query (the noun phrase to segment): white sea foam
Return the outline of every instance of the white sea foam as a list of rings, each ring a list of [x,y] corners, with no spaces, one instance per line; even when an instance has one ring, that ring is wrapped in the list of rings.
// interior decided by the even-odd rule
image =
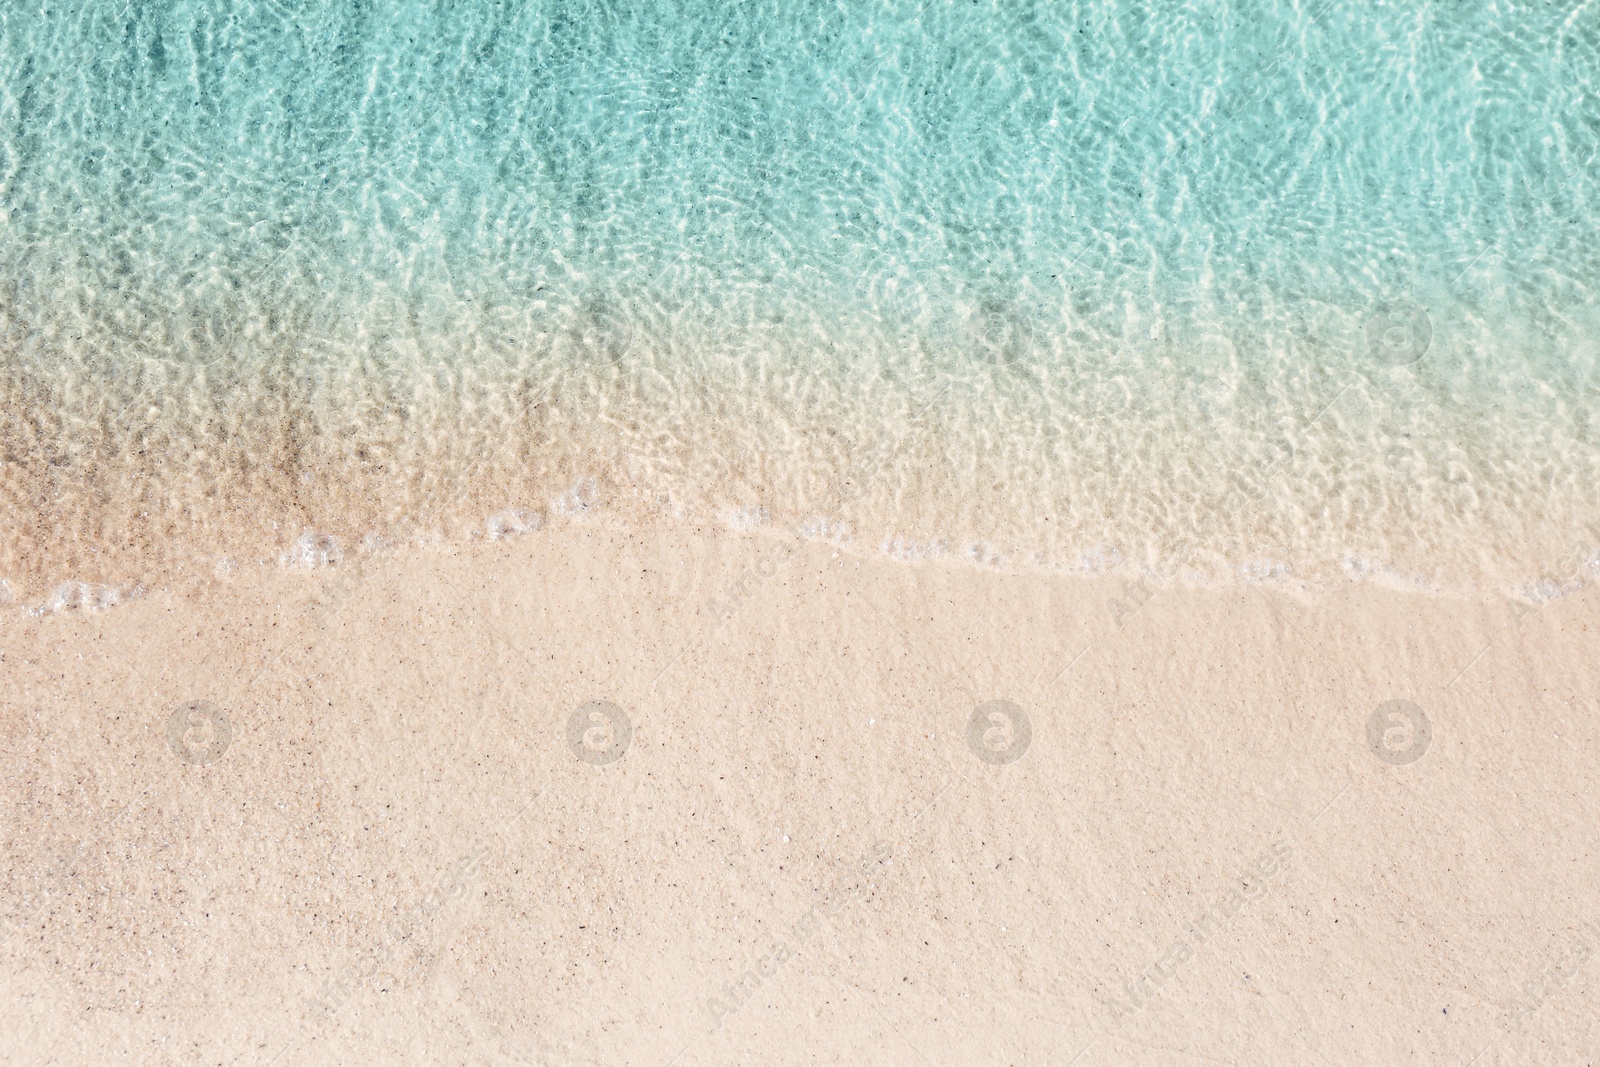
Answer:
[[[29,610],[31,615],[42,616],[71,611],[94,612],[103,611],[123,603],[142,594],[142,586],[115,586],[75,581],[67,581],[59,584],[44,601]]]
[[[579,477],[564,494],[552,501],[551,506],[556,513],[569,516],[583,514],[600,505],[599,487],[597,478],[591,475]]]
[[[797,529],[800,536],[808,540],[819,540],[841,545],[851,542],[853,535],[853,525],[846,521],[819,515],[812,515],[801,522]]]
[[[484,535],[490,540],[502,540],[538,531],[543,526],[543,518],[538,512],[522,509],[504,509],[489,516],[484,522]]]
[[[880,547],[882,553],[894,559],[909,562],[917,562],[943,559],[949,555],[948,547],[944,539],[935,537],[927,540],[919,540],[903,536],[892,536],[884,539]]]
[[[281,560],[285,566],[300,569],[315,569],[337,565],[342,557],[336,538],[307,528],[282,555]]]
[[[757,506],[747,506],[729,510],[724,512],[722,518],[725,523],[736,530],[752,530],[767,526],[771,521],[770,513],[766,508]]]

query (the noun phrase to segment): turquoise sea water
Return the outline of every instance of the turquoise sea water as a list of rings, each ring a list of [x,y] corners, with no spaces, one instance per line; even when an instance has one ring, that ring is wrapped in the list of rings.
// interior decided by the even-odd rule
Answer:
[[[163,571],[346,555],[363,542],[507,535],[598,506],[647,520],[769,524],[900,556],[1019,566],[1309,581],[1375,576],[1437,588],[1515,590],[1593,570],[1600,505],[1600,203],[1600,3],[1456,4],[951,0],[446,4],[420,0],[19,0],[0,9],[0,552],[17,590],[69,579],[126,584]]]

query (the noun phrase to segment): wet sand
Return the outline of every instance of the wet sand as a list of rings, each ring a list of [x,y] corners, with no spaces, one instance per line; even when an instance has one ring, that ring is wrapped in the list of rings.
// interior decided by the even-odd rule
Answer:
[[[1600,1055],[1594,951],[1600,940],[1598,604],[1591,588],[1537,608],[1446,600],[1356,582],[1308,601],[1265,584],[1203,589],[868,557],[775,534],[633,526],[599,514],[487,544],[345,555],[337,566],[241,571],[190,597],[153,590],[105,610],[6,615],[0,635],[0,920],[0,1061],[197,1063],[796,1064],[1581,1063]]]

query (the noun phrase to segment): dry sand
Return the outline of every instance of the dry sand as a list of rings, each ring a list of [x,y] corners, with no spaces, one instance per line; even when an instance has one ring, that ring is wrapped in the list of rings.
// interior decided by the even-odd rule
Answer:
[[[1267,586],[1202,589],[871,559],[760,534],[634,528],[593,517],[497,543],[391,552],[312,571],[243,573],[190,599],[154,592],[103,611],[7,616],[0,637],[0,800],[4,804],[0,1056],[6,1063],[822,1064],[1579,1064],[1600,1061],[1597,600],[1589,589],[1525,613],[1354,584],[1309,603]],[[1011,700],[1028,718],[1007,751],[1004,715],[968,731],[975,708]],[[1426,734],[1387,717],[1369,744],[1369,719],[1388,701],[1410,701],[1426,716]],[[571,720],[591,700],[622,709],[609,734],[604,718]]]

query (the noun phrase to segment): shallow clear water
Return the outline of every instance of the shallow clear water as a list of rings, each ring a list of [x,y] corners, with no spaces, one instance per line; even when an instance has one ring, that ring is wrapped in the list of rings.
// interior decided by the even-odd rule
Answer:
[[[910,558],[1310,582],[1374,576],[1441,589],[1550,589],[1595,569],[1600,499],[1599,310],[1600,5],[1186,4],[978,2],[458,5],[407,0],[227,0],[24,2],[0,12],[0,433],[5,444],[0,569],[21,590],[68,578],[123,584],[177,570],[340,558],[363,542],[509,535],[598,506],[646,519],[782,526]]]

